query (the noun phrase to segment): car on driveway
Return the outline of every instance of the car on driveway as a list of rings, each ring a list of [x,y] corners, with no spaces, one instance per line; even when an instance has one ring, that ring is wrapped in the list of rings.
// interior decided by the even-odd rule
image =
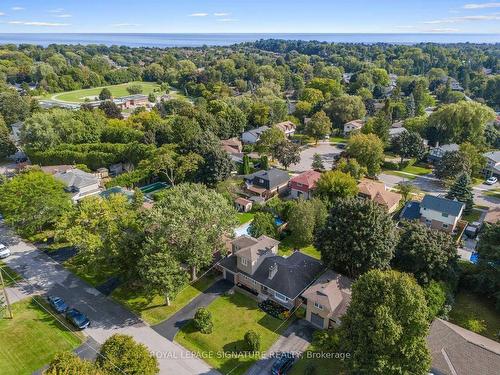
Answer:
[[[76,309],[72,308],[71,308],[66,311],[65,318],[74,326],[79,329],[82,330],[86,328],[90,325],[90,321],[85,314],[84,314]]]
[[[0,259],[2,259],[6,258],[11,255],[11,252],[9,248],[8,248],[4,245],[0,243]]]
[[[274,375],[282,375],[287,374],[293,365],[295,361],[295,356],[291,353],[277,353],[276,358],[277,356],[277,359],[274,363],[271,370],[271,374]]]
[[[68,311],[68,306],[62,298],[55,296],[49,296],[48,295],[47,300],[50,306],[58,313],[62,313],[66,312],[67,309]]]
[[[490,185],[494,185],[498,180],[497,178],[492,176],[493,177],[488,178],[485,182],[485,184]]]

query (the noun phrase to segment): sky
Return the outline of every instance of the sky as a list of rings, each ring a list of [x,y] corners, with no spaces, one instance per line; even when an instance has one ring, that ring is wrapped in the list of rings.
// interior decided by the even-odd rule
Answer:
[[[500,33],[500,2],[473,0],[246,0],[64,0],[0,0],[0,33],[37,33],[41,32],[82,33],[423,33]]]

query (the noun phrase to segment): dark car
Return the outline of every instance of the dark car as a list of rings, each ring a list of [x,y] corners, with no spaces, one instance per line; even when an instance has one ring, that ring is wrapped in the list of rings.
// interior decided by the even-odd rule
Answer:
[[[338,143],[337,142],[336,147],[340,149],[344,149],[348,146],[347,145],[346,143]]]
[[[62,298],[54,296],[48,296],[47,299],[50,306],[58,313],[64,313],[68,308],[68,306]]]
[[[68,310],[67,310],[65,316],[67,320],[77,328],[82,330],[86,328],[90,325],[90,321],[86,316],[86,315],[77,310],[73,308],[72,308]]]
[[[287,373],[293,365],[295,358],[292,353],[280,353],[277,355],[278,359],[274,362],[271,372],[272,375],[283,375]]]

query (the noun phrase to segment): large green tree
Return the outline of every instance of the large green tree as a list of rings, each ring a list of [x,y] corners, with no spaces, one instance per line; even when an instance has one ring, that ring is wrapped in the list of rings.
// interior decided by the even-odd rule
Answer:
[[[487,224],[485,229],[481,236],[477,249],[479,256],[478,266],[478,271],[475,276],[477,284],[477,289],[478,291],[491,297],[496,301],[496,307],[500,312],[500,226],[500,222],[498,221],[494,224]]]
[[[368,175],[375,176],[380,170],[381,165],[384,159],[384,146],[382,141],[374,134],[356,134],[349,139],[347,153],[352,157],[356,159],[361,166],[366,167]]]
[[[325,112],[330,118],[332,122],[335,127],[341,129],[345,123],[354,120],[363,118],[366,114],[366,111],[364,103],[361,97],[357,96],[344,95],[333,99],[330,103],[325,106]]]
[[[422,138],[418,133],[414,132],[403,132],[393,140],[393,146],[396,152],[401,158],[401,166],[405,158],[414,158],[418,160],[422,158],[425,155],[426,149],[424,142]]]
[[[354,177],[347,173],[345,173],[339,170],[329,171],[322,174],[316,183],[315,196],[316,196],[328,202],[333,203],[336,199],[352,197],[356,196],[358,192],[357,182]]]
[[[341,338],[340,342],[345,351],[351,353],[351,358],[347,363],[351,373],[358,374],[394,375],[399,374],[427,375],[430,369],[431,359],[426,343],[426,338],[428,331],[428,311],[423,291],[411,276],[394,271],[388,271],[372,270],[363,275],[352,285],[352,299],[348,309],[342,320]]]
[[[397,230],[389,214],[379,205],[371,201],[359,198],[337,200],[330,210],[328,219],[323,229],[317,232],[315,243],[321,254],[323,262],[330,268],[338,271],[350,277],[357,277],[371,269],[385,269],[389,267],[389,263],[393,257],[398,238]]]
[[[275,127],[271,127],[263,132],[260,137],[259,141],[257,143],[257,148],[260,152],[272,155],[273,150],[277,145],[286,140],[285,134],[279,128]]]
[[[62,352],[57,354],[48,366],[48,368],[42,373],[45,375],[58,375],[67,374],[90,375],[106,375],[107,373],[97,367],[94,363],[80,358],[75,354],[71,352]]]
[[[27,236],[31,236],[42,230],[52,228],[52,226],[60,220],[61,216],[71,208],[71,202],[68,195],[64,190],[64,185],[53,177],[38,170],[31,170],[31,171],[20,173],[10,180],[0,186],[0,211],[4,216],[7,223],[12,226],[20,233]]]
[[[225,236],[231,236],[233,229],[237,226],[236,212],[230,203],[220,194],[200,184],[179,184],[161,194],[153,209],[148,212],[146,216],[147,240],[153,243],[161,243],[162,239],[167,239],[172,252],[179,261],[187,264],[191,269],[191,277],[195,280],[198,270],[211,264],[215,252],[219,251],[224,252],[223,240]]]
[[[453,180],[462,174],[465,173],[470,175],[471,171],[471,162],[467,156],[467,155],[459,151],[451,151],[449,152],[445,152],[438,164],[437,164],[434,172],[437,178],[444,179]]]
[[[249,233],[254,237],[259,237],[262,235],[264,235],[275,238],[278,238],[277,227],[276,229],[275,219],[273,214],[268,212],[257,212],[254,216],[254,218],[251,223],[249,229]]]
[[[13,143],[10,138],[10,133],[2,117],[0,115],[0,159],[1,159],[14,154],[15,153],[17,148],[16,147]]]
[[[466,173],[462,173],[456,180],[450,188],[446,196],[446,198],[453,200],[457,200],[465,204],[465,212],[467,213],[471,211],[474,204],[473,200],[474,196],[472,189],[470,176]]]
[[[0,114],[4,119],[7,125],[11,125],[16,122],[24,120],[29,115],[30,111],[30,106],[27,100],[23,98],[14,90],[8,89],[0,93]]]
[[[300,146],[288,140],[284,140],[275,145],[271,152],[272,156],[287,170],[290,165],[299,163],[301,159],[300,152]]]
[[[308,245],[313,242],[315,233],[318,229],[322,228],[326,220],[328,213],[325,205],[321,200],[317,199],[307,200],[299,199],[294,206],[293,205],[288,214],[288,224],[287,228],[294,244],[299,247]]]
[[[306,134],[314,138],[317,144],[319,140],[324,138],[331,133],[332,129],[332,125],[330,120],[324,111],[319,111],[312,116],[310,120],[305,127]]]

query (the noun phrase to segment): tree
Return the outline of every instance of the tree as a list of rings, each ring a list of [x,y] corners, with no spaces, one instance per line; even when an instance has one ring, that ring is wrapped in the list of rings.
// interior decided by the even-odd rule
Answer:
[[[435,169],[435,175],[440,179],[454,179],[458,176],[464,173],[470,175],[471,169],[470,161],[467,156],[459,151],[449,151],[445,152]]]
[[[384,113],[381,112],[374,117],[369,118],[365,126],[361,131],[366,134],[365,128],[370,130],[370,132],[374,134],[386,145],[389,141],[389,130],[391,126],[391,122]]]
[[[397,192],[402,195],[403,201],[407,202],[410,198],[415,189],[413,185],[409,183],[399,182],[395,187]]]
[[[167,241],[163,240],[162,242],[153,244],[149,241],[145,243],[142,256],[138,263],[139,275],[143,283],[144,289],[152,296],[158,294],[165,297],[165,304],[169,306],[171,300],[180,292],[187,282],[188,278],[186,272],[172,254]]]
[[[328,215],[327,209],[323,202],[317,199],[307,200],[299,199],[291,208],[287,220],[288,224],[287,229],[291,232],[290,236],[294,245],[300,247],[309,245],[313,242],[316,231],[323,227],[324,224]]]
[[[481,173],[486,165],[486,159],[483,155],[479,148],[468,142],[464,142],[459,146],[459,150],[462,155],[468,159],[470,165],[471,171],[472,176],[481,176]]]
[[[431,321],[445,312],[445,305],[447,297],[447,289],[446,285],[442,282],[431,280],[428,284],[423,287],[423,289],[428,308],[429,314],[428,320]]]
[[[396,247],[395,256],[393,260],[393,266],[404,272],[412,273],[421,285],[427,284],[432,280],[452,282],[456,281],[457,273],[457,254],[456,245],[449,234],[441,231],[431,229],[419,223],[413,222],[403,222],[399,241]]]
[[[286,171],[290,165],[299,163],[301,158],[300,153],[300,146],[288,140],[284,140],[275,145],[271,152],[274,158],[279,161]]]
[[[275,127],[271,127],[263,132],[257,144],[257,149],[263,153],[270,154],[278,144],[286,140],[285,134],[279,128]]]
[[[265,235],[270,237],[277,238],[278,236],[277,230],[274,217],[271,213],[265,212],[257,212],[254,217],[253,221],[251,223],[249,228],[249,232],[253,237],[257,238],[261,236],[261,235]]]
[[[330,120],[324,111],[320,111],[315,113],[310,120],[306,125],[306,129],[305,130],[308,135],[314,138],[317,144],[319,139],[323,139],[324,138],[331,133],[332,129],[332,125]]]
[[[30,112],[30,107],[27,101],[18,94],[17,91],[8,89],[0,93],[0,114],[3,118],[7,125],[11,125],[19,121],[24,121]]]
[[[72,207],[69,197],[64,190],[64,185],[53,177],[38,170],[32,170],[19,174],[0,186],[0,211],[4,216],[6,223],[10,225],[23,235],[31,236],[45,229],[53,228],[51,227],[59,221],[61,216]]]
[[[143,87],[139,84],[131,84],[127,86],[127,90],[130,95],[141,94],[143,91]]]
[[[358,96],[343,95],[343,96],[333,99],[330,103],[326,105],[324,110],[331,120],[335,127],[341,129],[345,123],[354,120],[363,118],[366,114],[366,110],[362,98]]]
[[[322,174],[318,181],[316,183],[315,196],[316,196],[328,202],[333,203],[336,199],[352,197],[356,196],[358,192],[357,181],[349,174],[337,170],[335,171],[328,171]]]
[[[250,158],[248,155],[244,155],[243,158],[242,168],[241,171],[243,175],[247,175],[250,174],[251,171],[250,166]]]
[[[99,94],[99,100],[103,101],[107,100],[111,100],[112,99],[112,95],[110,90],[107,88],[103,88]]]
[[[320,154],[316,153],[313,155],[313,159],[311,167],[315,170],[320,171],[324,170],[325,168],[322,157]]]
[[[349,139],[347,151],[350,156],[356,159],[361,166],[366,167],[369,176],[375,176],[380,171],[380,167],[384,159],[384,147],[382,142],[375,134],[356,134]]]
[[[200,307],[196,312],[193,321],[195,326],[201,333],[208,334],[212,333],[213,329],[213,325],[211,312],[207,309],[203,307]]]
[[[58,353],[50,363],[48,367],[43,373],[45,375],[58,375],[67,374],[90,375],[107,375],[93,364],[94,363],[81,359],[75,354],[71,352],[62,352]]]
[[[500,246],[497,245],[500,243],[500,223],[498,220],[496,223],[491,225],[487,224],[485,229],[482,234],[477,248],[479,259],[477,267],[478,271],[476,275],[477,290],[486,295],[491,297],[496,300],[496,309],[500,311]]]
[[[161,243],[162,239],[167,239],[172,253],[179,261],[187,264],[191,269],[191,279],[196,279],[197,270],[212,264],[214,252],[224,249],[223,240],[225,236],[230,236],[237,224],[235,208],[222,195],[200,184],[184,184],[176,185],[176,186],[161,193],[155,205],[146,215],[146,227],[149,228],[146,238],[150,243]]]
[[[122,119],[123,117],[120,109],[114,102],[110,100],[106,100],[101,103],[98,108],[103,111],[103,112],[106,116],[106,117],[114,119]]]
[[[330,210],[328,219],[323,229],[318,232],[315,239],[315,244],[321,253],[322,259],[326,266],[350,277],[355,278],[371,269],[387,269],[393,256],[398,234],[395,226],[389,214],[378,204],[368,200],[358,198],[338,199]]]
[[[418,133],[405,131],[396,137],[393,141],[393,145],[396,153],[401,157],[400,163],[402,166],[404,158],[414,158],[418,160],[423,158],[425,154],[426,150],[425,146],[424,141]]]
[[[365,176],[367,172],[366,167],[361,167],[357,160],[353,158],[341,158],[336,165],[336,169],[349,174],[358,181]]]
[[[7,157],[14,154],[15,153],[17,149],[16,147],[11,140],[10,137],[9,131],[2,117],[0,115],[0,159]]]
[[[347,362],[352,373],[363,374],[403,374],[426,375],[430,370],[431,359],[426,342],[426,338],[428,331],[428,311],[423,291],[411,276],[394,271],[388,271],[372,270],[361,276],[352,286],[352,299],[346,313],[342,319],[341,342],[345,351],[351,353],[351,359]]]
[[[456,180],[450,188],[446,196],[446,198],[459,201],[465,204],[465,208],[464,212],[469,213],[472,209],[474,204],[473,199],[474,195],[472,191],[471,182],[470,176],[466,173],[462,173]]]
[[[156,97],[155,93],[152,92],[148,94],[148,101],[151,103],[156,103],[156,101],[157,97]]]
[[[101,347],[96,360],[96,365],[107,374],[112,375],[121,375],[125,374],[136,375],[155,375],[159,373],[159,366],[158,361],[154,355],[150,353],[149,349],[143,344],[135,342],[131,336],[119,334],[114,334],[105,341]]]
[[[247,346],[248,350],[252,352],[256,352],[260,350],[261,344],[260,335],[254,331],[250,330],[245,333],[244,339]]]

